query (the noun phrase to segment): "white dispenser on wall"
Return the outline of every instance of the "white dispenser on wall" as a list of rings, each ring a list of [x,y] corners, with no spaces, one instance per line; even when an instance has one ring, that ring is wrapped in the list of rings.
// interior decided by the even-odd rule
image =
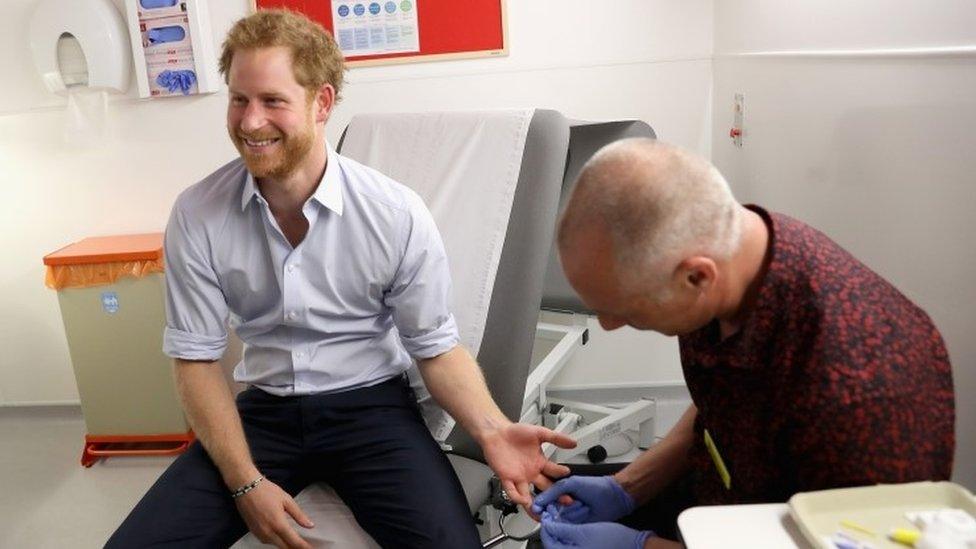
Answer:
[[[126,12],[140,97],[155,97],[217,92],[219,88],[219,76],[206,0],[126,0]]]
[[[130,76],[129,50],[126,39],[126,27],[120,14],[110,0],[42,0],[36,7],[29,24],[30,42],[34,62],[46,86],[51,92],[66,95],[68,84],[63,73],[58,53],[59,40],[65,35],[72,35],[80,46],[87,64],[87,86],[92,89],[123,93],[129,88]]]

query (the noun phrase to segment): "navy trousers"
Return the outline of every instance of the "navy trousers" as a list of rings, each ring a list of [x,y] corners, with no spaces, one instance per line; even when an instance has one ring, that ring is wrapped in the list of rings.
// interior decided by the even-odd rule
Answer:
[[[262,474],[293,496],[314,481],[328,482],[348,506],[361,526],[383,547],[426,548],[473,548],[482,546],[459,482],[450,464],[422,421],[413,393],[402,379],[397,378],[375,386],[336,394],[280,397],[252,388],[238,395],[237,405],[253,458]],[[248,531],[217,469],[198,441],[179,457],[160,477],[109,540],[106,547],[126,549],[144,547],[212,548],[229,547]]]

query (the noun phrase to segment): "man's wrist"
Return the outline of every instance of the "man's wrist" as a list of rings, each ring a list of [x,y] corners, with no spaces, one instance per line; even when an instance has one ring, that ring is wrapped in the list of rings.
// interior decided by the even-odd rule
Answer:
[[[257,487],[266,478],[262,475],[260,475],[252,481],[239,487],[231,492],[231,498],[236,499],[246,494]]]
[[[261,475],[261,472],[252,464],[248,466],[243,466],[236,468],[232,471],[224,475],[224,483],[229,490],[233,492],[253,481]]]
[[[483,447],[488,444],[506,428],[513,423],[502,415],[484,418],[470,429],[469,433],[478,444]]]
[[[634,505],[636,507],[640,502],[638,483],[630,475],[626,474],[626,469],[610,476],[621,488],[624,493],[625,494],[630,497],[631,501]]]
[[[637,549],[644,549],[648,544],[648,540],[657,536],[653,531],[648,530],[639,532],[635,545]]]
[[[631,514],[637,509],[637,501],[631,494],[626,491],[614,476],[610,475],[605,477],[612,486],[619,505],[615,506],[618,516],[613,518],[615,520]]]

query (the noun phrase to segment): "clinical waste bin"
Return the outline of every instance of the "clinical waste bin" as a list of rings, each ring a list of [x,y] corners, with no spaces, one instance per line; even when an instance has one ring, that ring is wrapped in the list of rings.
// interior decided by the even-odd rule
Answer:
[[[172,372],[172,360],[162,353],[162,336],[165,325],[162,233],[87,238],[45,256],[46,284],[57,291],[63,322],[87,431],[81,462],[87,468],[100,458],[112,456],[175,454],[184,451],[193,438],[179,401]]]

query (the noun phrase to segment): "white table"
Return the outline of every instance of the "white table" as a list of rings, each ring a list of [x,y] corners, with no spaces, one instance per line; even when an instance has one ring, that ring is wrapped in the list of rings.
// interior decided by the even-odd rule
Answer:
[[[790,515],[787,504],[753,504],[747,505],[709,506],[693,507],[682,512],[678,518],[678,527],[687,549],[723,549],[740,547],[753,549],[810,548]]]

